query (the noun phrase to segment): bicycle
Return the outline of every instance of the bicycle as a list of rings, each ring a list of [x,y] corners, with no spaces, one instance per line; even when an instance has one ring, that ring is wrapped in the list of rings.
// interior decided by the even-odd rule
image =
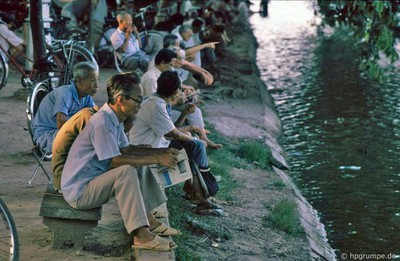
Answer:
[[[52,48],[49,49],[49,59],[57,66],[48,72],[48,78],[43,81],[37,82],[31,81],[31,78],[27,78],[29,87],[30,85],[31,92],[27,99],[27,107],[26,111],[27,115],[27,124],[29,133],[34,144],[32,128],[31,127],[31,123],[36,113],[43,98],[56,87],[70,84],[73,77],[72,72],[73,66],[77,63],[83,61],[89,61],[97,63],[91,52],[84,47],[84,41],[80,41],[76,39],[79,35],[69,40],[53,40]],[[40,156],[41,160],[50,160],[52,155],[49,151],[47,154]],[[41,153],[35,153],[38,155]]]
[[[47,45],[46,48],[48,56],[48,60],[52,63],[53,68],[49,69],[49,73],[52,73],[53,83],[54,87],[61,85],[69,84],[72,77],[72,69],[75,64],[81,61],[91,61],[97,63],[91,52],[84,47],[85,42],[81,39],[84,34],[83,30],[77,29],[72,32],[72,38],[68,40],[62,40],[52,39],[52,45]],[[6,85],[8,78],[9,70],[8,61],[10,61],[22,75],[21,82],[22,86],[31,89],[36,81],[37,75],[36,76],[37,71],[33,70],[27,73],[18,62],[6,51],[0,46],[0,89]],[[23,59],[32,63],[34,62],[21,52],[19,52]]]
[[[0,225],[0,260],[17,261],[19,260],[19,239],[18,234],[14,220],[7,206],[4,201],[0,197],[0,216],[1,220]]]
[[[27,107],[26,111],[27,117],[27,128],[33,143],[34,144],[31,122],[37,111],[42,100],[52,89],[62,85],[68,85],[73,77],[72,72],[73,66],[77,63],[83,61],[89,61],[96,63],[96,61],[91,52],[84,47],[85,42],[79,39],[83,36],[82,31],[78,29],[72,32],[72,36],[70,40],[60,40],[52,39],[52,45],[46,48],[49,63],[52,67],[44,70],[46,75],[38,75],[38,71],[34,69],[30,72],[26,72],[14,57],[13,57],[0,46],[0,89],[6,85],[9,72],[8,61],[11,62],[22,75],[21,82],[22,86],[29,89],[30,93],[27,98]],[[44,160],[51,160],[51,153],[43,155]],[[33,62],[21,52],[20,55],[27,61]]]

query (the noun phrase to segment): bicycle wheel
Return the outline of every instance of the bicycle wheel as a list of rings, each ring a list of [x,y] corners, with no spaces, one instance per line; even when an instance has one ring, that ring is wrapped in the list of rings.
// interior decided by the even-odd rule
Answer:
[[[4,201],[0,197],[0,219],[1,217],[0,226],[0,260],[15,261],[19,261],[19,240],[17,230],[12,216],[9,210]]]
[[[32,121],[38,110],[40,104],[43,99],[50,91],[51,90],[46,80],[45,82],[41,82],[35,85],[31,94],[28,96],[27,101],[27,122],[28,130],[32,140],[33,144],[35,145],[33,138],[32,125],[31,127]],[[46,155],[44,159],[47,160],[51,160],[52,156],[52,155],[51,151],[46,153]]]
[[[97,63],[93,55],[89,50],[82,46],[75,44],[77,43],[74,43],[70,44],[65,44],[63,48],[64,52],[64,54],[63,58],[66,63],[66,67],[63,74],[62,74],[59,82],[63,84],[64,85],[69,85],[73,77],[72,72],[74,65],[79,62],[88,61],[93,62],[97,64]]]
[[[6,61],[4,54],[0,51],[0,89],[5,86],[8,80],[8,75],[9,71],[8,64]]]
[[[142,49],[148,54],[154,56],[162,47],[163,39],[164,39],[163,35],[154,30],[148,30],[147,33],[148,39],[146,39],[144,31],[140,32],[139,35],[141,42]],[[154,45],[148,44],[148,43],[148,42],[153,44]],[[161,46],[157,45],[161,44]],[[149,38],[154,38],[152,39]]]

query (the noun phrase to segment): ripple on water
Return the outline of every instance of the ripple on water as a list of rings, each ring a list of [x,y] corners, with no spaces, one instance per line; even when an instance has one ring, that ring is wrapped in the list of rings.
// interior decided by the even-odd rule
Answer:
[[[288,8],[273,9],[281,3],[272,2],[270,9],[270,16],[267,21],[252,15],[254,31],[260,45],[257,54],[257,61],[261,76],[274,99],[283,127],[282,141],[291,169],[289,173],[318,211],[328,230],[328,235],[331,245],[340,252],[367,253],[396,252],[400,247],[399,221],[400,217],[400,188],[400,165],[397,161],[400,157],[400,121],[398,116],[400,112],[400,94],[398,90],[399,74],[398,70],[388,71],[388,84],[379,85],[360,77],[351,44],[335,37],[331,39],[317,36],[316,29],[307,22],[294,22],[288,17],[298,17],[300,7],[291,15],[287,14]],[[340,169],[339,166],[360,166],[359,170]],[[301,2],[286,1],[300,6]],[[282,12],[282,17],[287,19],[278,19]]]

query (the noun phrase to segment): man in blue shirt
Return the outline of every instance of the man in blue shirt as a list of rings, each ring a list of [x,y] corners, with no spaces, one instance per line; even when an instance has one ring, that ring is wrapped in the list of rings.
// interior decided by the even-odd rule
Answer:
[[[115,75],[108,80],[107,87],[108,101],[98,112],[94,114],[75,140],[69,152],[61,177],[61,187],[65,200],[73,207],[79,209],[89,209],[98,207],[106,203],[111,197],[115,196],[128,234],[133,233],[134,239],[133,248],[167,251],[176,248],[176,244],[157,235],[163,235],[168,236],[181,234],[177,230],[169,227],[155,219],[151,211],[166,201],[166,197],[160,188],[154,176],[150,173],[141,171],[138,167],[150,164],[160,164],[167,167],[176,167],[179,151],[173,148],[157,149],[140,147],[129,144],[123,124],[127,117],[132,117],[139,111],[142,100],[142,92],[137,75],[131,73]]]
[[[74,66],[73,71],[74,81],[69,85],[63,86],[56,88],[44,97],[32,122],[33,139],[35,144],[47,151],[51,151],[53,141],[58,131],[67,120],[73,115],[85,107],[93,107],[95,104],[92,97],[96,92],[98,87],[98,65],[92,62],[80,62]]]

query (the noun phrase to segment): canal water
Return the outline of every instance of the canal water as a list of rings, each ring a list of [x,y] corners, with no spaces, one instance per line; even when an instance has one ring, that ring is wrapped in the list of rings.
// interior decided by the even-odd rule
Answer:
[[[326,227],[330,244],[335,249],[338,256],[342,253],[365,254],[400,254],[400,114],[399,71],[395,69],[387,69],[388,81],[383,84],[365,79],[359,71],[354,50],[346,37],[318,33],[311,1],[270,1],[268,17],[262,17],[257,13],[251,16],[250,22],[258,42],[257,62],[261,76],[273,98],[283,126],[282,144],[287,154],[287,159],[291,168],[288,172],[305,196],[319,213],[322,221]],[[253,1],[252,10],[257,10],[259,1]]]

